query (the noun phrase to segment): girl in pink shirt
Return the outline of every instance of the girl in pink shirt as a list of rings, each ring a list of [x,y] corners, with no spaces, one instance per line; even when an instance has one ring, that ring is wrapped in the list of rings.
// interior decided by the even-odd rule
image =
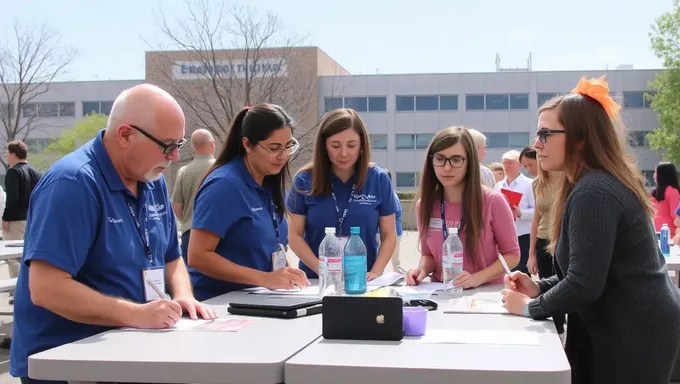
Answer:
[[[675,213],[680,203],[680,187],[678,181],[677,172],[675,166],[671,163],[661,163],[655,168],[654,179],[658,187],[651,191],[652,201],[655,207],[656,212],[654,218],[654,227],[658,233],[664,223],[668,224],[671,231],[672,236],[675,236],[677,228],[675,222],[676,215]]]
[[[419,199],[416,204],[418,229],[420,238],[421,256],[418,267],[408,272],[407,283],[415,286],[432,273],[432,281],[441,282],[441,250],[447,230],[452,226],[459,226],[459,235],[464,246],[464,272],[455,278],[454,285],[466,288],[474,288],[487,283],[503,283],[504,269],[498,257],[499,253],[503,255],[510,269],[518,264],[520,251],[512,212],[506,199],[501,193],[482,186],[480,178],[478,155],[469,132],[463,127],[451,127],[438,132],[429,144],[418,192]],[[444,221],[441,214],[442,209],[444,213]]]

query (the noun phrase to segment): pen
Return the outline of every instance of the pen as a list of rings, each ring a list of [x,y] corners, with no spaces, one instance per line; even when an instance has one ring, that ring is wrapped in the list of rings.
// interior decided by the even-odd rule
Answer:
[[[154,282],[149,279],[146,279],[146,283],[153,289],[160,298],[169,299],[170,299],[168,295],[162,292]]]
[[[510,275],[511,273],[511,272],[503,256],[499,253],[498,255],[499,259],[501,262],[507,274]]]

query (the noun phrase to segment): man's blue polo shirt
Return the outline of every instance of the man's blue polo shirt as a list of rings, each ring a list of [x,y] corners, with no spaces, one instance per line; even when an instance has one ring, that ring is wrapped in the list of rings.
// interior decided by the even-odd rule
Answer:
[[[266,272],[272,272],[272,253],[276,251],[278,243],[287,244],[288,234],[288,227],[285,217],[279,217],[275,214],[272,204],[272,190],[259,185],[248,171],[243,160],[239,158],[217,168],[207,176],[199,188],[195,198],[192,228],[211,232],[220,238],[215,250],[217,254],[230,261],[239,265]],[[196,299],[202,301],[226,293],[248,287],[247,285],[223,281],[205,275],[190,267],[190,275]],[[278,240],[274,219],[278,227]]]
[[[13,336],[11,346],[10,374],[16,377],[27,377],[29,355],[94,335],[111,328],[73,322],[32,303],[29,288],[29,269],[32,260],[41,260],[68,272],[77,281],[108,296],[119,297],[140,303],[145,303],[142,271],[150,266],[161,267],[181,256],[175,220],[164,177],[154,182],[139,183],[138,198],[134,197],[124,185],[114,167],[102,141],[103,129],[95,138],[72,153],[57,161],[45,174],[35,188],[31,197],[24,242],[24,252],[15,295]],[[130,202],[141,226],[147,228],[153,263],[147,257],[141,237],[126,201]]]

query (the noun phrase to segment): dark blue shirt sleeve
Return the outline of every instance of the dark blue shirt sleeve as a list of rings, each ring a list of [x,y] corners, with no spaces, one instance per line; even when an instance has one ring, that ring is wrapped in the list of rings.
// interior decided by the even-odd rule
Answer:
[[[181,257],[181,250],[177,233],[178,232],[177,227],[176,218],[174,211],[171,207],[171,202],[169,192],[167,189],[167,185],[164,178],[161,177],[164,194],[165,206],[168,207],[169,229],[169,233],[170,235],[168,247],[165,256],[165,263],[171,262]]]
[[[382,171],[378,173],[379,181],[380,194],[382,198],[380,203],[378,206],[378,211],[380,216],[388,216],[396,213],[397,207],[395,201],[395,195],[393,187],[390,179],[386,172]]]
[[[247,207],[247,204],[243,196],[241,191],[234,181],[223,178],[211,178],[206,180],[197,193],[195,198],[192,228],[209,231],[223,239],[229,229],[239,220],[245,216],[244,212]]]
[[[307,216],[307,208],[305,202],[305,196],[304,194],[307,189],[306,186],[305,177],[302,173],[298,173],[295,177],[292,185],[286,199],[286,206],[287,210],[294,214]]]
[[[86,260],[90,249],[95,240],[101,221],[100,213],[102,208],[93,192],[86,185],[73,180],[59,179],[34,190],[29,211],[23,262],[29,267],[32,260],[41,260],[67,272],[75,277],[79,272]]]

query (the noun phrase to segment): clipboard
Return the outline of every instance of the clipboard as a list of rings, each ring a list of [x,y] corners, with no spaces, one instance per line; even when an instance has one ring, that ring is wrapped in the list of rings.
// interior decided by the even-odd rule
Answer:
[[[503,188],[501,188],[501,191],[508,201],[510,203],[511,207],[515,206],[519,206],[521,199],[523,195],[522,193]]]

